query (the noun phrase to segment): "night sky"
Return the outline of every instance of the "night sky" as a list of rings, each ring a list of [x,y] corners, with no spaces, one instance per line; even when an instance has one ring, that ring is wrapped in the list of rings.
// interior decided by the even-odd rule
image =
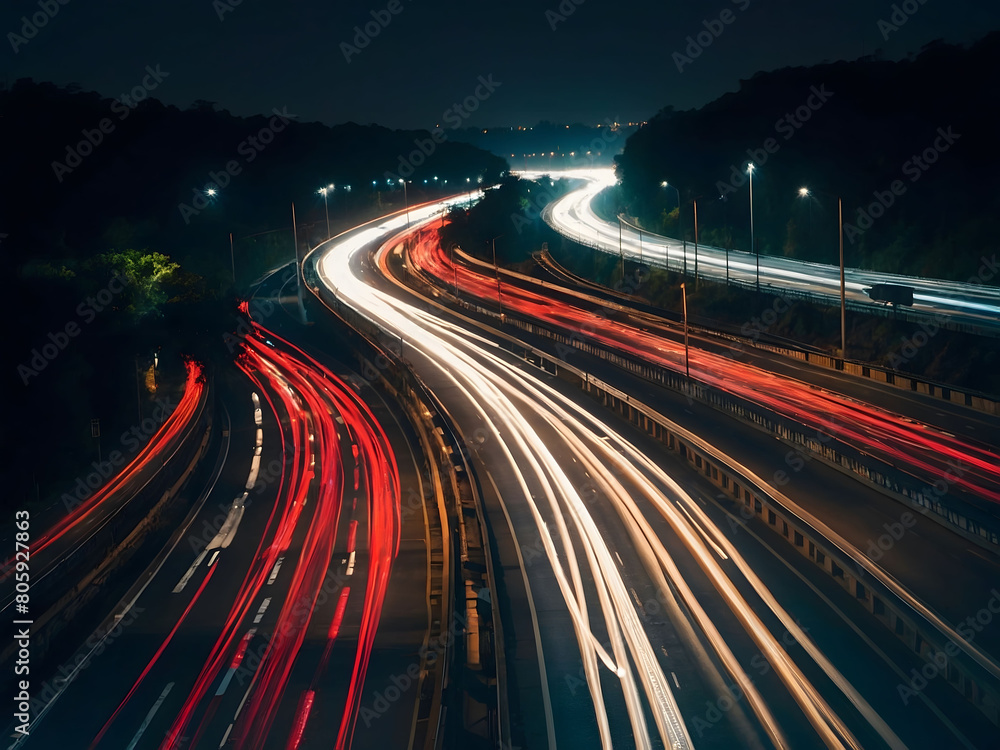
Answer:
[[[607,119],[644,120],[669,103],[680,110],[699,106],[730,90],[757,71],[858,57],[881,48],[886,59],[902,58],[935,38],[967,43],[1000,26],[1000,3],[977,0],[910,0],[900,5],[915,11],[898,29],[879,28],[880,19],[892,23],[893,3],[864,0],[807,3],[800,0],[717,0],[682,3],[586,0],[547,2],[464,3],[393,0],[348,4],[310,0],[172,0],[168,2],[61,0],[11,0],[0,14],[6,42],[0,74],[9,84],[21,76],[80,86],[114,98],[142,83],[148,65],[168,74],[150,95],[185,108],[198,98],[215,102],[239,116],[285,107],[306,121],[378,123],[395,128],[429,128],[439,123],[452,105],[480,92],[481,103],[462,123],[475,126],[528,125],[541,120],[595,124]],[[679,71],[673,53],[686,54],[687,36],[696,36],[725,12],[730,23],[715,23],[722,34]],[[391,19],[363,48],[354,46],[356,26],[376,27],[372,12]],[[30,40],[19,40],[25,15],[48,21]],[[498,84],[492,93],[481,87],[479,76]],[[59,8],[48,20],[42,7]]]

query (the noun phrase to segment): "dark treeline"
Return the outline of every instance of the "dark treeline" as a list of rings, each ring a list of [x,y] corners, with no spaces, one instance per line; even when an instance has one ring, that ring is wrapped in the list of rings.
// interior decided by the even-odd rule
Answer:
[[[237,118],[205,101],[183,110],[147,98],[136,105],[68,87],[22,80],[0,91],[0,117],[6,146],[0,155],[5,187],[0,209],[0,247],[15,282],[6,290],[10,314],[6,346],[7,414],[2,446],[9,504],[59,497],[98,456],[97,440],[91,438],[90,419],[101,419],[103,456],[120,447],[118,437],[156,406],[150,369],[158,353],[156,380],[161,398],[183,379],[182,354],[205,360],[228,355],[220,334],[234,325],[235,296],[266,269],[293,258],[290,203],[296,202],[299,246],[313,246],[327,235],[321,186],[336,185],[327,196],[332,232],[404,205],[403,189],[388,182],[402,171],[409,178],[408,195],[411,204],[473,184],[494,182],[508,169],[504,160],[459,142],[436,143],[430,134],[348,124],[333,127],[297,121],[292,111]],[[229,233],[233,233],[237,284],[233,283]]]
[[[994,32],[968,47],[931,43],[909,59],[893,62],[871,58],[758,73],[738,89],[699,109],[679,112],[667,107],[631,138],[616,161],[625,209],[649,227],[669,234],[693,239],[693,200],[697,199],[701,242],[750,249],[749,189],[745,172],[748,160],[758,165],[753,178],[754,234],[761,253],[837,263],[837,196],[843,199],[846,262],[849,266],[951,279],[968,279],[995,250],[1000,221],[1000,191],[996,190],[1000,145],[995,133],[1000,107],[1000,33]],[[679,187],[684,215],[676,214],[677,194],[662,182]],[[812,189],[810,198],[798,195],[803,185]]]
[[[0,159],[7,187],[0,223],[8,252],[30,251],[32,257],[61,258],[81,257],[126,245],[165,252],[186,269],[208,279],[225,279],[229,271],[228,234],[233,231],[237,241],[267,230],[291,229],[290,202],[295,200],[300,220],[316,227],[305,239],[320,240],[325,202],[316,189],[329,184],[337,186],[327,197],[332,220],[362,207],[403,204],[401,186],[388,184],[395,174],[413,180],[411,200],[420,200],[436,181],[444,189],[463,190],[468,178],[493,182],[508,168],[505,161],[458,142],[435,143],[425,131],[399,131],[350,123],[334,127],[298,122],[293,110],[278,108],[261,116],[240,119],[203,101],[184,111],[149,98],[131,107],[118,101],[49,84],[19,80],[8,90],[0,90],[0,102],[7,145]],[[207,203],[202,192],[213,185],[219,193]]]

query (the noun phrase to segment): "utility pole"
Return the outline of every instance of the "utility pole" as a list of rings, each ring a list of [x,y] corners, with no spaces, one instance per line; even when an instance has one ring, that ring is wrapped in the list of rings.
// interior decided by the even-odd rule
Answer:
[[[503,236],[503,235],[492,238],[492,245],[493,261],[495,272],[498,296],[498,306],[501,320],[502,322],[504,316],[502,306],[502,302],[501,285],[498,268],[496,257],[495,240]]]
[[[689,357],[688,321],[686,297],[686,286],[684,282],[681,285],[683,304],[684,330],[685,362],[686,377],[690,380]]]
[[[846,304],[845,281],[844,246],[844,238],[842,204],[842,199],[838,196],[839,241],[840,279],[841,317],[842,353],[842,359],[847,360],[846,339]]]
[[[233,234],[229,233],[230,244],[231,254],[231,259],[233,282],[235,286],[236,283],[235,269],[234,254],[234,249]]]
[[[620,215],[618,216],[619,224],[619,245],[621,265],[621,276],[622,282],[624,285],[625,271],[624,258],[623,253],[622,230],[622,220]]]
[[[694,272],[696,284],[696,291],[699,285],[698,266],[698,223],[697,200],[696,198],[693,202],[694,220],[695,264]]]
[[[299,259],[299,248],[297,240],[297,229],[294,202],[291,203],[292,218],[293,240],[295,252],[295,258],[298,300],[302,322],[305,325],[307,320],[303,297],[303,292],[304,270]]]

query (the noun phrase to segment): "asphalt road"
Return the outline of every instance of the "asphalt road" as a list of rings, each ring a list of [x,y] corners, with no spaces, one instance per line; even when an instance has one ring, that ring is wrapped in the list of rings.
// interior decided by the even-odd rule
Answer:
[[[378,268],[365,259],[395,227],[387,222],[331,243],[319,257],[319,278],[339,304],[350,304],[401,341],[407,360],[445,406],[472,448],[471,453],[502,574],[500,607],[507,643],[515,732],[510,740],[534,747],[568,742],[624,746],[671,741],[707,746],[748,746],[777,737],[793,739],[791,746],[814,746],[820,736],[853,737],[863,746],[938,746],[971,729],[947,726],[950,708],[926,711],[916,720],[891,703],[905,656],[887,634],[866,626],[835,586],[782,561],[783,552],[762,542],[763,534],[740,534],[729,540],[729,520],[700,491],[686,492],[692,473],[686,468],[665,474],[653,446],[634,447],[646,439],[594,422],[595,407],[579,394],[496,347],[463,324],[379,279],[396,260],[393,240]],[[748,683],[747,713],[727,708],[717,720],[705,701],[724,696],[727,675],[749,676],[747,669],[722,671],[718,664],[751,664],[765,652],[768,671]],[[668,618],[648,618],[656,593],[670,591],[675,602]],[[781,640],[791,633],[810,645],[808,658]],[[665,725],[682,716],[686,735],[672,737]],[[795,628],[796,617],[818,632],[816,640]],[[795,704],[811,707],[797,714]]]
[[[266,714],[267,731],[245,739],[243,746],[284,746],[302,717],[300,700],[311,689],[314,702],[297,747],[328,747],[342,730],[349,692],[354,689],[354,746],[408,747],[413,730],[418,694],[415,682],[385,704],[371,704],[368,688],[396,684],[411,664],[421,665],[419,651],[428,634],[428,543],[423,514],[403,516],[399,544],[379,607],[372,606],[371,551],[382,541],[371,536],[377,505],[369,496],[376,489],[365,469],[365,454],[356,426],[328,407],[337,438],[314,455],[316,477],[327,463],[344,465],[343,492],[324,506],[318,482],[300,481],[304,491],[297,500],[289,495],[296,464],[310,454],[304,445],[292,446],[295,419],[318,425],[318,415],[283,406],[280,381],[267,381],[262,391],[235,369],[220,377],[218,396],[232,417],[229,451],[220,477],[191,507],[204,503],[172,547],[139,579],[145,586],[118,627],[103,639],[94,636],[80,652],[91,654],[81,669],[61,669],[62,679],[32,691],[35,698],[49,698],[54,689],[62,690],[19,747],[89,747],[139,748],[218,747],[237,738],[240,711]],[[366,387],[363,394],[386,430],[391,451],[398,459],[400,489],[420,488],[420,479],[408,440],[391,409]],[[300,620],[301,640],[290,661],[271,666],[288,672],[283,680],[269,682],[262,674],[269,648],[277,648]],[[279,287],[259,291],[276,295],[267,324],[290,335],[298,331]],[[260,454],[256,482],[246,489],[258,442],[252,390],[261,396]],[[314,560],[315,536],[321,535],[333,545],[325,563],[304,568],[298,560]],[[238,516],[229,545],[201,556],[206,544]],[[376,609],[371,650],[360,648],[358,637]],[[307,598],[291,598],[309,576],[318,585]],[[296,524],[276,522],[302,500]],[[362,649],[370,655],[365,669],[358,673],[357,659]],[[327,363],[345,379],[352,374],[340,365]],[[272,553],[279,535],[288,533],[281,550]],[[360,469],[360,486],[352,479],[355,465]],[[336,516],[336,539],[328,525]],[[332,638],[334,621],[342,623]]]

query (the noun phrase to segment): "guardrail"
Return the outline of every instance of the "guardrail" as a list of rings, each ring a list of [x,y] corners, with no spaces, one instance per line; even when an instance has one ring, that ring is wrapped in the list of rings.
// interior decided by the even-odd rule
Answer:
[[[459,457],[467,477],[480,532],[475,535],[466,532],[463,503],[460,494],[454,497],[459,526],[459,560],[486,569],[485,581],[493,602],[498,601],[495,583],[494,563],[478,486],[473,482],[464,447],[467,443],[447,410],[428,387],[406,364],[401,351],[394,351],[390,344],[398,340],[387,336],[384,331],[357,311],[341,303],[332,291],[319,284],[309,287],[319,304],[340,319],[361,346],[352,347],[366,380],[375,380],[409,411],[411,418],[434,413],[448,432],[449,450],[427,451],[427,461],[435,461],[435,455],[441,456],[433,471],[448,472],[451,486],[457,489],[460,483],[452,460],[446,460],[446,454]],[[490,742],[502,747],[510,747],[510,721],[506,687],[506,670],[502,624],[497,616],[492,618],[493,637],[484,640],[478,617],[469,611],[468,582],[463,576],[463,588],[442,596],[442,601],[447,604],[440,621],[446,656],[443,669],[435,671],[435,687],[426,720],[430,722],[423,746],[437,750],[443,742],[448,703],[445,699],[452,685],[447,667],[453,659],[453,643],[447,636],[450,625],[458,616],[453,610],[460,594],[465,606],[465,646],[491,650],[493,666],[496,677],[495,692],[485,718]],[[448,546],[450,519],[439,483],[436,487],[443,534]],[[441,585],[450,587],[451,565],[447,562],[443,565],[448,573]],[[363,353],[362,347],[375,353],[374,361]],[[479,544],[468,544],[469,536],[475,536]],[[440,447],[445,447],[442,433]],[[475,664],[481,661],[476,653]],[[467,628],[471,622],[476,629]],[[314,267],[311,276],[316,279]]]
[[[539,368],[569,380],[685,459],[735,502],[740,524],[756,517],[854,597],[877,620],[995,724],[1000,725],[1000,667],[993,658],[967,642],[961,646],[934,625],[936,615],[925,607],[919,610],[906,600],[905,590],[890,577],[860,556],[852,556],[849,545],[821,523],[797,507],[793,502],[710,445],[645,403],[593,376],[590,372],[501,331],[497,335]],[[800,445],[833,466],[832,453],[821,440],[813,439]],[[536,325],[504,315],[504,321],[530,333],[538,333]],[[463,302],[463,307],[486,317],[500,320],[498,312]],[[468,322],[488,329],[487,324],[465,317]],[[940,657],[946,654],[947,668],[940,667]],[[624,360],[622,365],[635,372]]]
[[[934,613],[914,600],[898,584],[846,543],[831,542],[831,532],[761,480],[748,478],[747,473],[706,443],[640,401],[593,377],[590,373],[501,330],[506,325],[593,354],[624,369],[742,419],[791,445],[796,445],[839,470],[861,480],[922,513],[927,512],[954,531],[992,550],[1000,543],[1000,528],[993,516],[975,517],[977,509],[965,507],[965,516],[918,479],[844,445],[831,445],[805,433],[801,426],[746,401],[688,381],[683,376],[630,359],[577,336],[566,336],[535,321],[500,312],[453,297],[445,287],[435,290],[454,300],[466,311],[491,321],[500,321],[500,327],[454,311],[425,296],[423,301],[484,329],[546,370],[565,377],[567,373],[584,389],[667,445],[712,479],[743,512],[759,518],[801,553],[848,591],[881,623],[927,663],[939,670],[937,656],[948,654],[948,666],[940,674],[993,723],[1000,725],[1000,665],[974,645],[964,641],[957,657],[952,654],[957,645],[934,621],[941,622]],[[410,279],[419,280],[411,270]]]
[[[904,390],[920,393],[965,406],[986,414],[1000,415],[1000,401],[987,394],[917,377],[908,373],[869,363],[835,357],[820,350],[767,341],[767,336],[752,339],[713,327],[698,324],[689,326],[692,332],[727,340],[742,346],[762,350],[854,376],[868,379]],[[635,307],[635,300],[630,296],[596,284],[580,277],[559,265],[548,253],[543,253],[543,265],[550,264],[567,277],[578,279],[581,284],[602,289],[604,294],[610,295],[622,300],[618,308]],[[512,271],[500,269],[501,273],[536,284],[545,285],[540,280]],[[644,305],[643,314],[657,315],[653,307]],[[462,257],[470,262],[483,263],[463,252]],[[875,314],[890,313],[885,308],[878,308]],[[659,316],[661,321],[673,323],[677,321]],[[789,296],[789,292],[782,290],[781,295]],[[864,312],[873,312],[866,307]]]
[[[909,308],[891,308],[871,302],[861,302],[849,299],[844,301],[846,309],[887,318],[902,319],[919,324],[932,320],[941,328],[991,337],[998,337],[997,329],[952,320],[945,316],[942,320],[933,312]],[[820,294],[791,288],[760,284],[760,291],[802,299],[819,305],[840,307],[839,296],[830,294]],[[696,278],[693,262],[680,261],[671,266],[669,255],[665,253],[664,260],[657,257],[647,258],[644,254],[639,262]],[[566,240],[613,256],[620,254],[600,244],[600,235],[593,237],[583,234],[562,235]],[[759,284],[728,277],[721,279],[715,274],[703,272],[696,276],[711,282],[737,286],[749,291],[756,291]],[[727,249],[699,243],[700,248],[729,253],[749,264],[753,263],[757,255],[741,250]],[[662,240],[671,239],[646,230],[640,230],[648,235]],[[543,211],[543,219],[555,231],[560,231],[549,222],[547,211]],[[628,222],[622,222],[638,230],[636,226]],[[637,262],[635,258],[630,256],[629,262]]]
[[[992,504],[974,505],[967,501],[951,499],[948,494],[912,475],[840,441],[820,441],[797,423],[753,403],[699,383],[694,383],[681,375],[593,342],[577,334],[568,336],[534,320],[506,310],[503,322],[557,342],[564,347],[573,347],[599,357],[645,379],[698,400],[767,432],[791,445],[806,447],[834,468],[864,481],[893,498],[909,505],[920,513],[931,512],[936,520],[973,542],[995,552],[1000,548],[1000,518],[994,515],[995,508]],[[1000,413],[1000,404],[980,396],[962,394],[964,398],[975,401],[985,413]],[[838,360],[815,353],[802,352],[805,361],[834,368]],[[498,318],[498,312],[449,295],[460,304],[490,318]],[[554,287],[515,271],[503,270],[506,275],[546,287]],[[458,254],[468,263],[484,267],[493,267],[459,250]],[[926,383],[919,390],[930,395],[947,392]],[[593,298],[593,301],[621,310],[628,310],[626,306]],[[779,354],[781,348],[764,345]],[[449,293],[445,284],[440,291]]]

